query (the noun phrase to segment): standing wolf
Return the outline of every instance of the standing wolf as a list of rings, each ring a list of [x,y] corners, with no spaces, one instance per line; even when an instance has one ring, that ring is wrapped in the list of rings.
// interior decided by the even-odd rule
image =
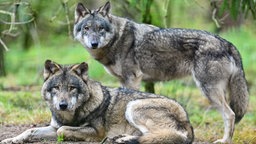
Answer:
[[[45,81],[42,88],[42,95],[48,104],[52,113],[50,126],[30,129],[15,137],[2,141],[2,143],[20,143],[34,141],[37,139],[48,139],[63,135],[64,139],[73,140],[81,140],[89,142],[101,142],[105,137],[109,138],[102,143],[116,143],[137,144],[141,143],[152,144],[191,144],[194,137],[193,130],[186,113],[182,106],[175,101],[162,96],[148,93],[144,93],[137,91],[124,88],[110,88],[102,86],[101,84],[88,78],[87,72],[88,68],[87,64],[83,63],[70,66],[64,66],[48,60],[45,63],[44,77]]]
[[[234,45],[220,37],[204,31],[187,29],[162,29],[151,25],[143,24],[139,24],[130,20],[109,14],[110,8],[110,4],[108,1],[105,5],[95,10],[86,9],[80,2],[77,6],[75,13],[74,38],[79,40],[82,44],[96,60],[103,64],[107,71],[113,75],[118,77],[123,86],[134,89],[138,89],[142,80],[151,82],[160,81],[164,81],[191,75],[202,92],[217,109],[222,115],[224,122],[224,137],[215,142],[231,142],[234,130],[234,124],[242,119],[247,109],[248,103],[248,92],[244,73],[240,55]],[[229,92],[229,97],[225,94]]]

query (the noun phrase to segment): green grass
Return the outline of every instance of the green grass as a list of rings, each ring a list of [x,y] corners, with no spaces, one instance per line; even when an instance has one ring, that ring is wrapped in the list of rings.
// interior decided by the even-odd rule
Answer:
[[[43,82],[42,77],[43,66],[46,59],[50,59],[62,64],[79,63],[85,61],[89,64],[89,76],[93,79],[99,81],[105,85],[115,87],[119,86],[118,80],[105,72],[103,66],[94,60],[78,42],[75,42],[63,36],[59,36],[55,41],[35,46],[28,51],[24,51],[19,48],[18,44],[14,44],[10,46],[10,51],[5,53],[6,65],[8,76],[0,78],[0,124],[24,124],[45,123],[50,121],[50,112],[40,94],[40,88]],[[181,80],[176,80],[168,82],[160,82],[155,85],[156,93],[171,97],[183,105],[187,111],[195,131],[196,141],[200,141],[211,142],[223,136],[223,122],[220,114],[215,109],[211,108],[206,98],[202,96],[199,89],[195,85],[191,78],[186,78]],[[243,60],[244,67],[250,90],[250,102],[248,112],[242,120],[236,127],[235,133],[233,139],[234,143],[252,143],[256,141],[255,137],[256,133],[256,105],[256,80],[255,76],[256,72],[256,65],[253,63],[256,59],[256,45],[255,47],[256,32],[247,27],[243,27],[239,30],[232,30],[220,35],[235,44],[241,53]],[[10,91],[10,90],[18,89],[20,91]]]
[[[50,121],[49,116],[50,116],[50,112],[45,103],[42,99],[38,90],[37,92],[25,91],[14,92],[2,91],[4,92],[0,92],[0,116],[1,114],[0,120],[0,124],[27,124],[25,123],[33,124],[45,122],[49,122]]]
[[[64,141],[64,134],[61,134],[61,135],[57,137],[57,142],[60,143]]]
[[[101,64],[91,58],[84,48],[77,42],[67,39],[69,43],[67,44],[64,43],[62,47],[57,47],[57,43],[52,46],[47,46],[50,44],[38,46],[33,47],[27,51],[22,50],[16,48],[16,45],[12,45],[11,50],[6,53],[6,67],[8,75],[4,78],[0,78],[1,87],[6,87],[24,85],[35,85],[42,84],[42,74],[45,60],[49,59],[62,64],[71,64],[84,62],[88,62],[90,71],[89,72],[90,77],[94,78],[98,80],[102,79],[108,83],[110,79],[111,81],[115,81],[114,78],[106,74]],[[60,37],[60,42],[62,39]]]

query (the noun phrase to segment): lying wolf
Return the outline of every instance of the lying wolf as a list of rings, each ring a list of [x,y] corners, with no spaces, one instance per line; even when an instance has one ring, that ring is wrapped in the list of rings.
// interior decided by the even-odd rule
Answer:
[[[191,75],[202,92],[217,109],[222,115],[224,122],[225,129],[223,138],[215,142],[231,142],[234,130],[234,123],[240,121],[246,112],[248,104],[248,93],[247,86],[240,55],[234,45],[218,36],[205,31],[197,30],[172,28],[168,29],[162,29],[151,25],[143,24],[139,24],[130,20],[109,14],[110,8],[110,4],[108,1],[105,5],[95,10],[91,10],[84,7],[80,2],[76,7],[75,14],[74,37],[82,43],[82,44],[95,59],[104,65],[108,72],[117,77],[118,77],[123,86],[128,88],[139,89],[142,80],[149,82],[164,81]],[[225,94],[229,92],[229,97]]]
[[[50,126],[46,127],[28,129],[24,132],[16,137],[4,140],[0,143],[20,143],[38,140],[39,139],[51,139],[63,135],[65,140],[78,140],[90,142],[100,142],[104,140],[102,143],[144,143],[157,144],[161,143],[176,144],[189,144],[193,142],[194,135],[193,130],[186,113],[182,106],[175,101],[165,97],[153,94],[141,92],[124,88],[110,88],[102,86],[101,84],[88,78],[87,72],[89,66],[85,63],[68,66],[63,66],[49,60],[45,61],[44,82],[41,93],[50,108],[52,115]]]

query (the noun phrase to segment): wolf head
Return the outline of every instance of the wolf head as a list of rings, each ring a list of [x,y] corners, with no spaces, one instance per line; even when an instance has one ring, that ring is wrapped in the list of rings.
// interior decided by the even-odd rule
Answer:
[[[50,106],[51,110],[61,113],[62,112],[67,112],[71,114],[89,98],[88,86],[86,85],[87,77],[88,79],[87,73],[88,67],[87,63],[83,63],[70,66],[63,66],[56,63],[50,60],[46,60],[45,64],[44,73],[44,82],[41,93],[43,97],[47,102]]]
[[[110,43],[114,36],[114,31],[112,26],[111,25],[111,19],[109,15],[110,7],[110,2],[107,2],[105,5],[95,10],[90,10],[83,6],[83,4],[79,3],[78,4],[75,11],[75,23],[73,31],[75,39],[79,40],[83,45],[85,47],[89,49],[96,49],[105,47]]]

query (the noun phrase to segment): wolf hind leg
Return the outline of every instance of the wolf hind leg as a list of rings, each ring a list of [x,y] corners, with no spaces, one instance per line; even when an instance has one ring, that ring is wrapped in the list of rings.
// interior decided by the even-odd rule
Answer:
[[[143,99],[141,100],[136,100],[131,102],[127,105],[127,109],[125,113],[126,118],[130,124],[137,128],[142,134],[132,139],[133,142],[137,141],[138,143],[163,144],[188,144],[192,143],[194,137],[193,133],[193,129],[188,120],[186,113],[182,107],[175,102],[171,102],[171,100],[165,99]]]
[[[106,142],[104,144],[143,144],[157,144],[161,143],[162,144],[190,144],[185,140],[186,138],[187,137],[177,131],[168,129],[160,129],[162,130],[147,132],[149,133],[145,133],[141,136],[136,136],[124,134],[116,136],[112,138],[111,138]],[[170,137],[171,135],[171,139]]]
[[[214,84],[206,84],[200,85],[201,89],[204,94],[209,100],[212,106],[213,105],[222,115],[222,117],[224,121],[224,134],[223,138],[215,141],[214,143],[231,143],[232,141],[232,137],[234,132],[235,122],[235,114],[230,107],[227,102],[225,96],[226,91],[225,80],[224,80]]]

